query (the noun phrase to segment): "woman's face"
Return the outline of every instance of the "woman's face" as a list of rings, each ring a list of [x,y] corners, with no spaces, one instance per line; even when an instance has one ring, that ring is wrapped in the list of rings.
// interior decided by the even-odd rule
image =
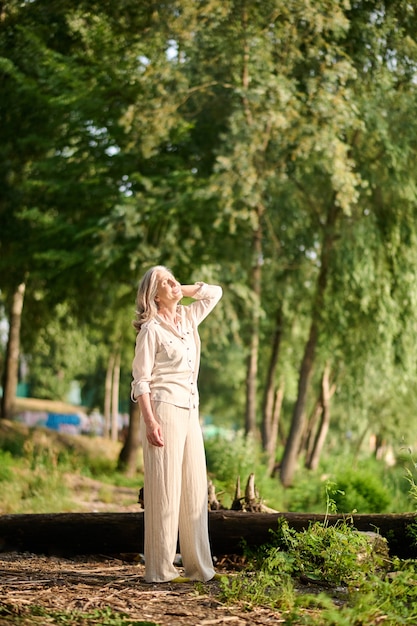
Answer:
[[[179,302],[182,297],[181,285],[169,271],[162,271],[158,274],[157,281],[157,293],[154,301],[157,303],[158,307],[163,306],[169,306],[170,304]]]

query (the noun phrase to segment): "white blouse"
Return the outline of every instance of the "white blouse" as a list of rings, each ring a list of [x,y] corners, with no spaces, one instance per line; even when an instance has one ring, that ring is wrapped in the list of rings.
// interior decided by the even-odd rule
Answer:
[[[143,324],[137,335],[135,353],[132,368],[133,378],[131,396],[134,401],[142,394],[150,393],[152,400],[165,402],[186,408],[196,408],[199,402],[197,382],[200,360],[200,340],[197,327],[213,309],[222,297],[222,290],[220,286],[197,283],[200,287],[193,297],[194,301],[188,305],[178,305],[178,312],[180,322],[177,329],[166,323],[159,315]]]

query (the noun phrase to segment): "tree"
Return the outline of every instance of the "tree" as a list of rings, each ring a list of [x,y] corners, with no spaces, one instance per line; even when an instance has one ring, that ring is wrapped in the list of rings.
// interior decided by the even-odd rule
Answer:
[[[42,315],[43,321],[55,304],[65,299],[71,302],[73,312],[85,318],[85,311],[91,313],[92,285],[96,286],[95,296],[99,301],[102,288],[100,280],[108,266],[100,267],[96,252],[103,219],[126,191],[122,180],[136,167],[126,146],[134,137],[129,131],[129,107],[136,103],[144,87],[137,61],[143,48],[135,29],[138,24],[145,31],[150,19],[147,5],[132,11],[136,3],[125,1],[116,16],[110,2],[102,4],[99,11],[96,2],[52,4],[38,0],[32,3],[4,2],[0,34],[2,97],[0,112],[2,123],[2,198],[0,202],[1,288],[7,299],[11,300],[24,279],[30,281],[26,292],[29,300],[35,292],[45,299]],[[14,396],[17,362],[16,358],[6,361],[4,391],[3,406],[9,407]],[[10,325],[10,343],[8,353],[17,356],[19,330]],[[142,145],[149,144],[150,136],[143,136]],[[32,339],[38,327],[31,326]],[[81,285],[79,279],[82,273],[84,279]]]
[[[292,484],[302,447],[301,442],[329,361],[338,393],[332,397],[332,416],[349,412],[349,427],[362,434],[372,421],[381,435],[388,419],[390,435],[401,420],[401,408],[412,404],[416,362],[412,347],[416,328],[415,244],[416,88],[415,17],[407,2],[348,3],[269,0],[262,3],[234,0],[191,3],[186,0],[167,2],[101,2],[53,3],[39,0],[29,3],[8,2],[0,27],[2,87],[2,196],[0,200],[1,291],[9,307],[18,286],[26,283],[21,340],[28,353],[57,303],[66,301],[70,316],[94,331],[101,346],[100,374],[104,381],[106,366],[121,351],[121,393],[128,397],[127,374],[133,354],[133,335],[129,335],[137,279],[151,264],[163,262],[183,280],[204,278],[224,283],[226,295],[203,333],[213,361],[201,365],[207,388],[217,394],[206,402],[257,435],[260,427],[271,468],[275,461],[278,420],[284,451],[281,467],[281,482]],[[392,382],[380,383],[386,392],[370,392],[366,383],[376,384],[378,371],[403,386],[389,409],[379,410]],[[137,442],[137,419],[133,410],[129,442]]]
[[[25,283],[21,283],[17,288],[13,296],[10,315],[9,316],[10,331],[6,350],[3,383],[3,390],[0,415],[6,418],[10,418],[12,411],[12,400],[15,395],[18,381],[17,377],[18,371],[20,344],[20,331],[23,305],[25,288]]]
[[[306,450],[306,468],[314,470],[318,469],[321,454],[330,424],[330,401],[336,389],[335,385],[330,383],[330,365],[327,363],[324,369],[321,382],[321,387],[320,396],[315,407],[311,423],[309,423],[308,436]]]
[[[99,348],[94,342],[94,337],[90,337],[86,327],[80,327],[79,322],[71,315],[67,302],[56,306],[53,317],[37,334],[29,360],[28,381],[33,397],[65,401],[69,393],[72,381],[77,380],[81,382],[84,372],[89,369],[93,370],[99,357]],[[79,355],[83,355],[82,360]]]

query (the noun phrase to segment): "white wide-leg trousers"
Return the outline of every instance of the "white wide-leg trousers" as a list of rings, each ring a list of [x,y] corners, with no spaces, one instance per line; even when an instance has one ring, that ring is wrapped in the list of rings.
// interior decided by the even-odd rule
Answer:
[[[162,402],[153,402],[155,414],[162,427],[164,442],[164,447],[156,447],[149,444],[146,437],[144,424],[141,420],[144,463],[145,485],[144,483],[145,577],[146,582],[167,582],[178,576],[178,571],[173,564],[175,557],[179,530],[180,550],[186,577],[204,582],[210,580],[215,574],[213,566],[209,542],[206,462],[202,432],[199,422],[198,409],[186,409]]]

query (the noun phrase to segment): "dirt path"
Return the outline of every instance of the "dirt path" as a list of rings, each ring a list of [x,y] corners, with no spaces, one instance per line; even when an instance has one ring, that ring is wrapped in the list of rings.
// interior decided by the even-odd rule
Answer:
[[[76,611],[93,615],[95,610],[111,609],[114,614],[125,615],[128,624],[132,621],[146,621],[163,626],[206,626],[223,625],[240,626],[280,624],[285,622],[277,612],[261,608],[248,612],[242,607],[229,607],[220,601],[220,583],[216,581],[204,584],[172,584],[154,585],[146,584],[143,579],[143,565],[105,557],[88,557],[69,559],[42,556],[25,553],[0,553],[0,626],[15,624],[22,626],[44,625],[48,623],[58,623],[40,614],[45,609],[49,614]],[[95,620],[91,624],[103,623]]]

